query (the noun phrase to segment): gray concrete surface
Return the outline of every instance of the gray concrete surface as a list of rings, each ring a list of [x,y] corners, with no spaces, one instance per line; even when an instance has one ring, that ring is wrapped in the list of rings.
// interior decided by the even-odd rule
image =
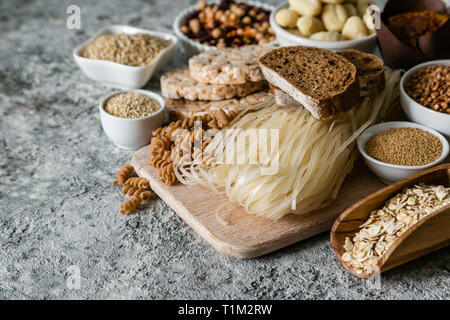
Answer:
[[[133,153],[117,149],[106,137],[100,127],[97,106],[100,97],[110,92],[111,88],[92,81],[85,77],[73,61],[72,49],[104,26],[116,23],[169,31],[175,14],[194,1],[78,1],[82,11],[82,30],[66,29],[66,8],[73,1],[22,1],[2,0],[0,6],[0,163],[0,298],[5,299],[172,299],[181,298],[204,299],[208,298],[277,299],[450,299],[450,248],[441,250],[383,275],[378,288],[349,276],[339,264],[331,251],[328,232],[261,258],[243,261],[229,258],[215,251],[184,223],[166,204],[156,197],[135,215],[127,217],[118,214],[118,205],[124,199],[110,183],[115,172]],[[185,57],[178,48],[175,56],[163,71],[185,63]],[[158,91],[158,74],[146,87]],[[73,280],[78,269],[80,273],[79,289]]]

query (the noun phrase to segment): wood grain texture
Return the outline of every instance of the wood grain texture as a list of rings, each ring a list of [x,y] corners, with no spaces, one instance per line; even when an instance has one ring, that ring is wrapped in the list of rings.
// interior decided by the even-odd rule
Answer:
[[[301,215],[290,214],[277,221],[270,220],[249,214],[240,205],[230,202],[226,196],[222,194],[218,195],[201,186],[186,186],[180,184],[170,187],[162,183],[157,175],[157,170],[149,165],[150,155],[148,145],[135,153],[132,160],[133,166],[138,175],[149,180],[151,189],[157,194],[202,237],[216,249],[227,255],[239,258],[251,258],[263,255],[326,231],[330,229],[334,221],[342,211],[360,199],[385,186],[366,167],[361,161],[357,161],[354,170],[347,178],[334,204],[327,208]],[[222,225],[216,218],[215,212],[219,208],[219,216],[230,224]]]
[[[342,261],[342,256],[345,252],[344,246],[345,238],[348,237],[352,238],[359,230],[359,226],[367,220],[372,210],[382,207],[385,202],[396,194],[400,192],[406,187],[423,182],[427,184],[450,186],[450,162],[443,165],[427,170],[412,177],[384,188],[359,201],[342,213],[333,225],[330,235],[330,240],[332,248],[338,259],[347,271],[359,278],[369,278],[379,271],[384,272],[446,246],[450,245],[450,206],[444,207],[421,220],[410,228],[396,240],[382,257],[373,271],[359,274],[350,266],[346,262]]]

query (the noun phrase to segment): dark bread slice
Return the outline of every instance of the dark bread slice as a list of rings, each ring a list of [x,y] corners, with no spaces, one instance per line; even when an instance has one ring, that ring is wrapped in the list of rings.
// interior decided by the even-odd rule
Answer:
[[[385,86],[384,64],[381,59],[374,55],[365,53],[352,49],[337,51],[336,52],[344,57],[355,65],[357,69],[357,73],[360,89],[360,95],[363,97],[369,97],[374,96],[384,90]],[[296,101],[282,90],[270,84],[270,88],[274,96],[276,103],[281,106],[301,106],[301,104]]]
[[[347,111],[360,105],[361,101],[359,85],[357,79],[357,71],[355,66],[342,56],[325,49],[300,46],[277,48],[263,55],[259,60],[260,67],[268,81],[273,85],[279,88],[300,103],[311,112],[314,117],[321,120],[329,119],[341,112]]]
[[[349,50],[336,51],[337,54],[341,55],[351,62],[356,66],[357,70],[357,75],[361,92],[361,96],[373,96],[384,90],[385,86],[384,64],[382,60],[376,56],[371,54],[364,53],[353,49],[347,49]]]

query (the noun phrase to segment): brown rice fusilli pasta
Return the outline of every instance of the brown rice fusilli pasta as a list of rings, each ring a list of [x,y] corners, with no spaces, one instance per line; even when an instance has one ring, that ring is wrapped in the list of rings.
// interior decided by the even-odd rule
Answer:
[[[131,196],[138,190],[140,190],[140,188],[133,186],[129,184],[125,184],[122,188],[121,193],[126,195]]]
[[[133,177],[126,180],[125,184],[133,186],[141,189],[145,188],[149,188],[149,183],[147,179],[140,177]]]
[[[150,146],[150,152],[152,156],[151,165],[159,170],[158,174],[163,182],[170,186],[178,182],[175,173],[176,167],[187,163],[193,160],[210,165],[215,161],[210,155],[203,155],[203,151],[213,138],[214,134],[208,133],[204,130],[212,130],[215,134],[219,130],[229,126],[230,122],[240,112],[236,109],[229,111],[228,114],[219,108],[217,111],[199,116],[195,116],[172,122],[165,127],[161,127],[154,131]],[[201,123],[200,130],[196,129],[196,121]]]
[[[119,213],[122,214],[129,214],[141,204],[142,200],[142,198],[140,197],[132,196],[126,201],[120,205],[120,209]]]
[[[116,174],[115,176],[117,180],[113,182],[114,185],[118,184],[118,185],[122,186],[132,173],[134,169],[133,168],[129,163],[127,163],[123,166],[122,166]]]

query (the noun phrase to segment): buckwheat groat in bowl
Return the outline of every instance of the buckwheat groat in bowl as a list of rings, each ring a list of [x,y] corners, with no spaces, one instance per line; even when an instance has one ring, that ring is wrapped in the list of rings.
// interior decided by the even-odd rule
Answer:
[[[448,138],[450,138],[450,60],[436,60],[418,65],[405,73],[400,82],[400,93],[401,103],[404,111],[410,120],[424,125],[437,130],[442,133]]]
[[[130,150],[136,150],[150,142],[153,131],[162,126],[164,118],[165,108],[164,99],[157,94],[149,91],[139,90],[123,91],[115,92],[104,97],[99,104],[99,108],[101,124],[106,134],[118,147]]]

